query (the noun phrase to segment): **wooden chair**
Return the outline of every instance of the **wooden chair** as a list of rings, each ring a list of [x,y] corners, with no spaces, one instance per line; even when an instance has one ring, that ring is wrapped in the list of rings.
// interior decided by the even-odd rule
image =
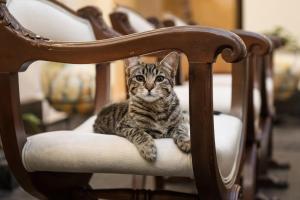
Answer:
[[[57,42],[38,35],[23,27],[13,16],[7,8],[7,1],[0,0],[0,89],[3,94],[0,100],[0,132],[6,158],[11,170],[24,190],[41,199],[163,199],[238,199],[240,186],[235,184],[240,164],[245,135],[246,120],[245,103],[247,98],[239,99],[234,106],[236,109],[232,116],[227,115],[213,116],[212,99],[212,65],[219,52],[227,62],[235,62],[240,60],[246,55],[246,49],[242,41],[234,34],[223,30],[198,27],[192,27],[160,29],[141,34],[119,37],[102,41],[84,42]],[[38,60],[78,64],[91,63],[102,63],[168,49],[182,51],[188,56],[190,65],[190,118],[192,149],[191,155],[181,154],[171,140],[157,141],[158,152],[165,152],[163,146],[169,143],[171,147],[157,159],[155,165],[149,164],[140,157],[132,144],[120,137],[109,135],[93,134],[91,125],[94,118],[90,119],[74,131],[64,131],[43,133],[27,138],[19,115],[20,107],[18,83],[18,74],[26,70],[30,64]],[[90,189],[89,180],[92,174],[97,172],[120,173],[171,176],[180,174],[194,177],[197,187],[197,194],[188,194],[165,191],[156,191],[121,189]],[[233,149],[234,158],[230,164],[226,161],[224,152],[219,144],[219,136],[228,133],[228,124],[235,125],[232,132],[237,135],[231,142]],[[234,95],[245,97],[247,74],[245,68],[239,67],[235,69],[245,71],[234,75],[239,82],[234,89]],[[229,164],[230,175],[225,177],[223,172],[225,163]],[[101,93],[101,85],[97,85],[97,94]],[[108,160],[100,152],[110,156]],[[97,104],[102,96],[97,95]],[[224,123],[224,117],[231,122]],[[122,154],[114,146],[119,146]],[[212,41],[207,45],[204,40]],[[189,44],[193,44],[195,48],[190,48]],[[169,166],[177,166],[170,170]],[[39,2],[49,4],[44,0]]]
[[[271,39],[273,46],[273,50],[268,56],[264,58],[263,62],[268,66],[266,72],[265,70],[266,76],[270,79],[268,80],[273,79],[274,73],[274,64],[273,60],[274,54],[276,50],[282,47],[286,44],[286,42],[283,38],[275,36],[267,36]],[[274,96],[275,98],[274,91],[274,83],[270,81],[266,81],[265,83],[267,87],[264,88],[268,88],[265,93],[266,99],[268,99],[263,102],[268,102],[268,106],[265,106],[266,109],[261,112],[265,115],[271,115],[273,121],[276,121],[276,109],[274,106]],[[281,162],[278,161],[273,158],[273,140],[272,135],[271,133],[270,138],[271,136],[267,154],[268,156],[268,162],[267,166],[270,168],[277,169],[288,169],[290,168],[290,164]]]
[[[258,164],[257,160],[259,157],[261,150],[257,148],[257,143],[262,139],[258,137],[261,129],[265,132],[270,131],[270,127],[268,122],[261,119],[266,99],[266,93],[264,93],[266,89],[264,84],[266,79],[265,74],[265,64],[257,62],[260,58],[268,57],[271,53],[272,47],[271,41],[266,37],[262,35],[244,31],[238,30],[234,32],[240,36],[245,43],[248,50],[248,57],[245,62],[238,64],[246,66],[249,64],[249,95],[247,115],[247,148],[245,156],[243,178],[244,186],[243,190],[245,199],[255,199],[257,176],[258,171],[256,171]],[[233,104],[233,98],[229,104],[225,99],[231,94],[230,88],[234,86],[234,80],[232,80],[232,85],[230,80],[224,81],[224,75],[215,75],[214,93],[213,93],[215,109],[226,113]],[[117,12],[111,13],[111,20],[114,27],[118,32],[130,34],[132,30],[138,30],[130,25],[135,24],[133,17],[133,14],[139,15],[140,19],[142,16],[138,13],[136,13],[127,8],[117,9]],[[178,86],[176,90],[180,100],[184,104],[183,107],[188,107],[188,85],[181,86]],[[162,188],[165,181],[161,178],[157,178],[157,185]],[[176,21],[170,20],[163,22],[169,26],[176,25]],[[177,25],[182,27],[182,22]],[[229,74],[225,79],[230,79]],[[260,81],[258,81],[257,75],[259,75]],[[217,102],[221,98],[222,103]],[[130,12],[133,12],[130,19]],[[234,71],[234,65],[232,69]],[[256,84],[257,82],[261,84]]]
[[[269,168],[284,169],[289,169],[289,163],[281,163],[273,159],[272,156],[273,147],[272,143],[273,133],[272,134],[273,127],[273,123],[275,115],[274,99],[273,76],[273,52],[278,48],[284,45],[284,41],[280,38],[272,36],[267,36],[271,42],[273,48],[268,54],[259,56],[258,55],[256,59],[255,82],[260,91],[261,107],[259,111],[259,120],[257,132],[257,140],[259,148],[258,151],[259,158],[258,167],[258,185],[264,187],[273,187],[281,189],[284,189],[288,187],[288,183],[280,179],[275,176],[270,176],[267,172]],[[163,24],[168,27],[178,25],[182,25],[180,21],[173,20],[169,18],[169,19],[163,21]]]
[[[258,84],[260,90],[261,102],[260,120],[263,127],[261,127],[261,136],[259,136],[258,141],[261,145],[260,152],[260,172],[264,174],[263,181],[263,185],[276,186],[274,187],[285,188],[287,185],[287,183],[278,179],[272,180],[272,177],[265,176],[268,168],[285,169],[289,169],[290,165],[287,163],[281,163],[273,159],[272,156],[273,147],[272,142],[272,137],[273,137],[271,124],[268,122],[273,122],[276,117],[276,110],[274,106],[274,94],[273,71],[273,55],[276,50],[281,47],[285,45],[284,39],[279,37],[269,35],[268,37],[272,44],[272,50],[266,55],[257,57],[257,64],[258,68],[256,71],[256,81]],[[175,16],[171,15],[166,15],[162,23],[163,23],[165,27],[178,26],[182,26],[183,21]]]
[[[256,72],[256,76],[255,80],[260,91],[261,105],[259,116],[260,118],[260,126],[258,135],[257,139],[260,147],[259,150],[259,175],[260,173],[259,184],[262,186],[266,187],[286,188],[289,184],[285,181],[281,180],[276,177],[267,175],[268,168],[283,169],[289,169],[290,165],[287,163],[281,163],[273,159],[273,136],[272,129],[274,118],[276,117],[276,113],[274,105],[274,94],[273,71],[273,55],[276,50],[281,47],[284,46],[285,42],[282,38],[274,36],[267,36],[272,44],[272,50],[266,55],[259,56],[256,58],[257,66]],[[171,15],[167,15],[163,21],[164,27],[178,26],[183,26],[183,21],[175,16]]]
[[[274,159],[272,154],[273,150],[273,121],[275,120],[276,114],[274,103],[274,94],[273,71],[273,55],[275,50],[284,45],[283,39],[276,37],[272,36],[268,36],[268,37],[272,43],[273,48],[271,52],[264,56],[259,56],[257,59],[257,65],[261,67],[257,67],[257,81],[260,88],[261,93],[262,105],[260,115],[260,127],[258,131],[258,135],[259,155],[259,174],[258,185],[265,187],[274,187],[280,189],[284,189],[288,187],[288,183],[280,179],[275,176],[270,176],[268,173],[268,169],[273,167],[279,169],[289,169],[289,163],[280,163]]]

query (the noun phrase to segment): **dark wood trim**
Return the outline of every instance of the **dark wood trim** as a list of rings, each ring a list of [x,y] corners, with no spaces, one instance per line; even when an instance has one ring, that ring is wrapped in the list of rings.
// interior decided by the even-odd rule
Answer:
[[[119,12],[114,12],[110,14],[110,18],[112,25],[113,29],[117,31],[123,35],[132,34],[132,33],[136,33],[137,31],[133,29],[133,28],[130,24],[128,17],[125,13]]]
[[[82,197],[87,196],[91,197],[98,198],[110,199],[113,194],[114,198],[114,199],[123,200],[135,199],[146,200],[199,200],[199,198],[197,194],[191,194],[178,192],[170,191],[157,191],[143,190],[121,189],[103,189],[101,190],[90,190],[84,191],[87,193],[83,193]]]
[[[255,199],[257,190],[257,159],[258,161],[257,155],[258,153],[257,146],[255,143],[254,145],[248,146],[246,150],[244,165],[244,167],[242,173],[242,180],[243,186],[242,184],[243,190],[242,199],[245,200],[251,200]]]
[[[244,18],[243,13],[244,15],[243,6],[243,0],[236,0],[236,28],[239,29],[243,29],[243,20]]]
[[[161,24],[160,20],[159,20],[155,17],[148,17],[147,20],[149,22],[156,28],[162,28],[165,26]]]
[[[176,25],[174,21],[169,19],[165,19],[167,20],[163,20],[163,22],[162,22],[165,28],[166,27],[172,27]]]
[[[16,178],[19,184],[27,191],[39,198],[43,197],[37,192],[37,191],[32,183],[30,174],[26,171],[23,165],[22,160],[22,150],[24,145],[26,141],[26,134],[22,123],[19,96],[18,73],[0,73],[0,89],[4,95],[0,99],[1,110],[0,115],[0,131],[3,148],[8,165],[11,170]]]

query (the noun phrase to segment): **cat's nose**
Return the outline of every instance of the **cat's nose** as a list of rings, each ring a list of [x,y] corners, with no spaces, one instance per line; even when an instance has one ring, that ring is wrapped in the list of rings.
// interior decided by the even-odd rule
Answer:
[[[154,85],[152,84],[146,84],[145,87],[148,91],[148,92],[152,92],[151,91],[154,87]]]

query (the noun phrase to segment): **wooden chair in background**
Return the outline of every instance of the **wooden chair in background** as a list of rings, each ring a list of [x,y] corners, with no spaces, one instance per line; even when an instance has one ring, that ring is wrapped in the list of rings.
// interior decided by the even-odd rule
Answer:
[[[259,172],[258,185],[265,187],[271,187],[279,189],[284,189],[288,187],[288,183],[286,181],[282,180],[275,176],[271,176],[267,173],[269,168],[282,169],[289,169],[290,167],[288,163],[282,163],[277,161],[272,158],[273,146],[273,123],[276,117],[276,109],[274,103],[274,90],[273,69],[274,71],[273,55],[276,50],[284,45],[285,41],[281,38],[274,36],[267,36],[272,44],[272,50],[266,55],[256,57],[257,67],[255,73],[255,80],[257,88],[259,88],[260,92],[261,106],[259,116],[259,126],[257,140],[259,148]],[[183,21],[175,16],[169,14],[166,19],[162,22],[165,27],[178,26],[183,26]]]
[[[270,56],[272,53],[272,43],[270,39],[265,36],[259,34],[238,30],[234,32],[242,38],[246,45],[248,50],[248,62],[250,66],[250,80],[249,82],[251,90],[249,100],[248,116],[247,141],[248,145],[244,169],[243,180],[244,178],[244,195],[245,199],[254,199],[257,188],[257,184],[262,184],[261,179],[262,166],[264,166],[265,158],[263,155],[267,152],[266,150],[270,145],[270,138],[272,134],[272,124],[271,115],[266,115],[266,111],[267,107],[272,108],[272,103],[268,101],[268,94],[265,92],[271,92],[272,90],[270,84],[272,84],[272,80],[268,74],[270,74],[269,70],[271,66],[268,62],[259,62],[261,58],[270,62]],[[117,8],[115,12],[111,14],[111,19],[113,27],[119,32],[125,34],[129,34],[142,29],[135,26],[141,23],[142,15],[127,8]],[[182,104],[188,104],[188,93],[183,91],[188,91],[188,86],[184,85],[181,89],[179,85],[177,92]],[[216,84],[216,88],[221,85],[227,85],[231,82],[218,81],[218,79],[224,79],[223,75],[216,75],[214,80],[220,84]],[[183,26],[182,22],[179,24],[170,19],[163,22],[164,25],[171,26]],[[216,107],[219,111],[228,112],[228,105],[220,105],[220,103],[216,102]],[[218,94],[217,89],[214,93],[214,101],[221,96],[223,101],[226,96],[229,96],[222,93]],[[161,178],[157,178],[157,184],[161,189],[165,180]],[[140,18],[138,23],[136,23],[134,17]],[[286,183],[282,182],[277,182],[284,187]],[[227,88],[221,87],[221,91]],[[143,23],[147,24],[146,18]],[[245,61],[243,65],[248,65]],[[188,107],[188,105],[183,105],[184,107]],[[259,171],[255,171],[258,167]]]
[[[110,199],[194,199],[202,198],[207,199],[238,199],[240,191],[236,181],[244,146],[246,119],[245,107],[247,98],[238,99],[233,116],[223,114],[219,116],[213,116],[212,99],[212,65],[217,54],[221,53],[226,61],[233,62],[241,60],[246,55],[246,49],[242,41],[234,34],[224,30],[197,27],[173,28],[164,29],[138,34],[100,41],[84,42],[58,42],[38,35],[23,27],[13,16],[7,7],[6,1],[1,0],[0,5],[0,89],[3,95],[0,100],[0,132],[6,158],[10,168],[21,186],[24,190],[41,199],[95,199],[99,198]],[[120,137],[92,133],[92,124],[95,116],[73,131],[48,132],[35,135],[27,138],[19,113],[20,109],[18,82],[18,74],[27,69],[31,63],[37,60],[79,64],[90,63],[106,63],[111,61],[168,49],[182,51],[189,58],[190,70],[190,118],[192,149],[191,155],[184,155],[177,149],[172,140],[157,141],[158,151],[165,151],[163,143],[169,141],[171,146],[166,154],[158,159],[153,166],[141,158],[132,144]],[[191,176],[195,179],[197,187],[197,194],[189,194],[166,191],[156,191],[121,189],[92,189],[89,185],[89,180],[92,174],[97,172],[139,174],[165,176],[174,176],[181,172],[183,176]],[[245,97],[247,74],[245,68],[236,68],[244,72],[233,75],[239,83],[233,89],[235,95]],[[232,147],[231,155],[234,154],[232,162],[227,162],[226,154],[219,142],[220,137],[226,134],[233,139],[227,147]],[[47,11],[53,17],[58,15],[51,6]],[[102,85],[97,85],[97,94],[102,94]],[[228,135],[229,124],[236,124]],[[49,6],[48,2],[44,0],[38,2]],[[229,170],[229,176],[224,175],[223,170]],[[213,41],[207,44],[203,39]],[[191,48],[189,44],[193,44],[195,48]],[[97,72],[97,76],[105,76]],[[117,144],[122,153],[118,152]],[[98,99],[104,96],[96,95]],[[100,155],[110,155],[104,158]],[[97,103],[102,100],[96,99]],[[233,133],[236,137],[232,138]]]
[[[281,37],[270,36],[266,36],[271,40],[272,46],[272,50],[266,55],[256,57],[257,67],[256,72],[256,76],[255,80],[260,91],[261,104],[260,113],[260,124],[259,133],[257,138],[259,146],[259,155],[260,159],[259,164],[259,185],[265,187],[272,187],[280,189],[284,189],[288,187],[288,183],[273,176],[271,176],[267,173],[269,168],[274,169],[289,169],[290,165],[287,163],[282,163],[274,160],[273,155],[273,123],[276,118],[276,110],[274,102],[274,84],[273,69],[274,71],[273,55],[275,51],[285,45],[285,41]],[[183,26],[183,21],[179,18],[175,16],[171,15],[167,15],[165,20],[162,21],[165,27],[179,26]]]
[[[273,159],[273,127],[276,116],[276,110],[274,102],[274,90],[273,69],[274,71],[273,55],[276,50],[284,45],[284,42],[281,38],[273,36],[268,36],[268,37],[272,43],[272,51],[268,54],[264,56],[259,56],[256,61],[258,66],[261,66],[257,70],[257,75],[256,73],[257,80],[261,93],[262,104],[261,108],[260,117],[260,127],[258,131],[258,135],[259,155],[259,174],[258,185],[265,187],[272,187],[280,189],[284,189],[288,187],[288,183],[287,182],[276,177],[268,175],[268,170],[273,168],[280,169],[289,169],[290,167],[288,163],[281,163]]]

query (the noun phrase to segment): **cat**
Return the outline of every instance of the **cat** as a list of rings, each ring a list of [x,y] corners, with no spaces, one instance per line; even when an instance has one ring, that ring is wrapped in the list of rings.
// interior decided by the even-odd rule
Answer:
[[[179,104],[179,101],[173,89],[175,82],[175,77],[179,62],[179,54],[176,52],[170,52],[161,62],[154,64],[147,64],[139,61],[139,58],[135,57],[126,60],[126,78],[129,95],[129,99],[126,101],[105,106],[98,114],[94,124],[94,130],[96,133],[111,134],[115,134],[126,138],[136,146],[141,156],[149,162],[155,161],[157,156],[157,150],[155,145],[154,138],[173,138],[175,143],[182,152],[189,153],[191,148],[189,132],[188,127]]]

